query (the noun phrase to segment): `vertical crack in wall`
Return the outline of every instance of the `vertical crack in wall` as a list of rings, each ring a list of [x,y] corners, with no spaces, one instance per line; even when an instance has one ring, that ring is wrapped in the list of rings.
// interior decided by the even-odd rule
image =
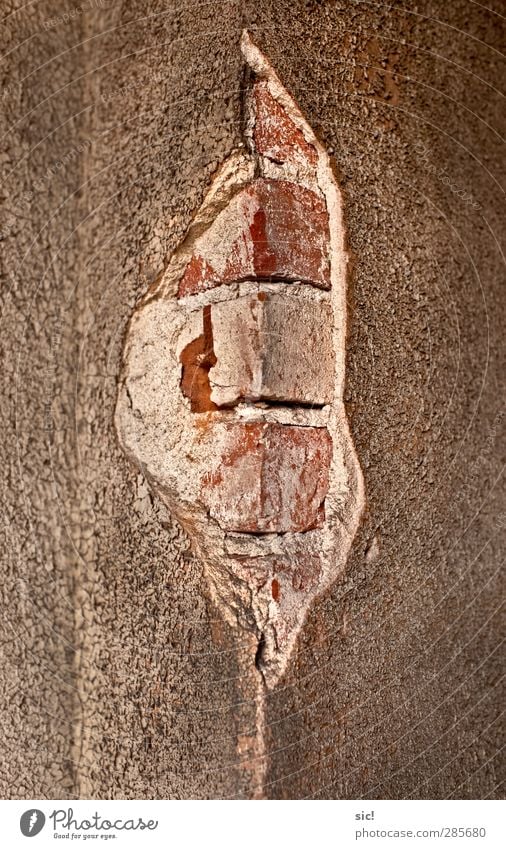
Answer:
[[[229,624],[252,631],[256,643],[243,674],[256,693],[256,742],[245,744],[246,758],[260,796],[265,768],[264,695],[282,678],[311,603],[343,573],[364,504],[363,479],[346,418],[343,399],[345,361],[347,264],[341,196],[326,152],[268,62],[245,31],[240,45],[250,73],[245,100],[244,144],[223,163],[180,247],[132,316],[127,337],[116,412],[116,425],[121,445],[188,532],[206,573],[213,598]]]

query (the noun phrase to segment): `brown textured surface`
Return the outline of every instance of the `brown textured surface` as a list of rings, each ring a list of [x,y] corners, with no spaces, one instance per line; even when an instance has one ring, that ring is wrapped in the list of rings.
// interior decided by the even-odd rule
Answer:
[[[48,4],[41,4],[29,14],[14,12],[21,3],[8,3],[2,9],[1,142],[2,179],[0,221],[1,387],[1,493],[2,515],[0,601],[0,795],[10,797],[65,797],[74,790],[73,735],[72,730],[76,688],[74,669],[74,631],[76,620],[73,592],[79,540],[84,529],[79,520],[75,492],[76,447],[72,385],[77,353],[74,325],[74,301],[79,265],[79,212],[75,194],[81,180],[81,158],[87,145],[78,120],[83,93],[81,82],[71,83],[83,54],[78,47],[71,62],[59,54],[81,40],[81,21],[76,21],[62,31],[57,52],[54,39],[42,34],[42,22],[48,17]]]
[[[490,797],[501,794],[499,721],[498,576],[506,522],[501,472],[504,459],[504,292],[501,288],[500,221],[501,86],[499,49],[505,38],[498,15],[463,0],[396,7],[370,3],[266,2],[232,4],[226,21],[222,4],[168,6],[153,2],[112,5],[45,29],[51,11],[20,12],[5,23],[9,54],[2,79],[7,122],[1,152],[9,178],[2,214],[3,375],[6,397],[2,406],[5,534],[2,581],[2,794],[8,796],[199,797],[250,796],[254,768],[238,763],[254,724],[253,695],[239,675],[239,646],[250,643],[224,626],[207,601],[201,566],[187,554],[187,542],[118,449],[112,423],[121,341],[132,307],[181,238],[212,174],[239,138],[240,29],[246,24],[335,158],[341,177],[353,260],[346,400],[367,486],[368,510],[344,581],[314,606],[286,680],[267,698],[268,765],[266,795],[273,797]],[[56,426],[49,436],[44,429],[49,398]],[[34,190],[32,203],[19,199]]]

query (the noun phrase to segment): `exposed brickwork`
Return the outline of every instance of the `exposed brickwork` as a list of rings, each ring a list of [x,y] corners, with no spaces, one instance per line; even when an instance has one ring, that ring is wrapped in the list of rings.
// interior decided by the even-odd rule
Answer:
[[[181,389],[184,396],[190,399],[191,411],[195,413],[201,413],[216,410],[217,406],[211,399],[211,388],[209,380],[209,370],[217,361],[213,349],[213,344],[210,306],[205,306],[202,312],[203,333],[185,347],[180,356],[182,367]]]
[[[205,288],[210,288],[202,285],[202,281],[208,280],[216,278],[216,273],[211,265],[199,256],[193,256],[185,269],[185,273],[179,289],[179,295],[193,294]]]
[[[295,165],[308,164],[315,167],[317,160],[317,154],[315,148],[306,141],[303,134],[288,116],[286,112],[270,93],[267,82],[260,80],[253,87],[253,92],[255,112],[255,121],[253,137],[257,152],[279,163],[291,162]]]
[[[302,306],[300,299],[286,293],[276,294],[260,292],[258,296],[243,297],[215,304],[211,308],[211,315],[216,361],[209,374],[213,401],[219,406],[232,406],[240,400],[256,401],[261,400],[283,402],[290,404],[322,405],[332,400],[334,389],[334,358],[332,346],[332,318],[330,304],[326,302],[304,301]]]
[[[217,217],[207,232],[197,243],[196,252],[187,265],[179,286],[179,297],[197,293],[219,285],[246,279],[300,280],[325,289],[330,287],[328,216],[324,200],[312,191],[289,181],[259,178],[240,191]]]
[[[204,563],[213,598],[230,624],[250,629],[255,635],[255,659],[268,688],[280,681],[312,600],[343,572],[363,504],[363,481],[346,424],[343,403],[346,304],[345,291],[346,257],[341,199],[327,154],[262,54],[243,32],[242,49],[251,71],[251,87],[245,98],[244,142],[221,165],[184,239],[138,309],[131,324],[116,419],[123,446],[145,471],[147,478],[191,538],[196,554]]]
[[[328,490],[332,443],[326,428],[302,427],[263,423],[233,424],[225,426],[226,446],[218,468],[204,477],[201,497],[212,515],[224,530],[250,533],[299,532],[321,527],[324,520],[324,500]]]

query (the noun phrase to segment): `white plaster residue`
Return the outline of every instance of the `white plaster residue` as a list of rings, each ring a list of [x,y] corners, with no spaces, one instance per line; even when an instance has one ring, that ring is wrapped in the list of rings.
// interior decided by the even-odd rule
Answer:
[[[205,240],[207,231],[239,191],[252,181],[254,174],[254,163],[251,157],[247,156],[241,149],[232,153],[219,169],[211,185],[206,194],[202,205],[196,213],[184,239],[173,255],[162,277],[146,294],[146,299],[150,300],[154,298],[175,296],[180,281],[185,268],[194,253],[198,252],[199,242],[201,238]]]
[[[275,162],[255,152],[235,151],[218,172],[180,247],[176,250],[159,282],[151,288],[133,315],[127,336],[115,419],[120,442],[133,462],[141,468],[147,480],[188,532],[205,569],[213,598],[229,623],[251,630],[260,646],[257,660],[267,687],[274,687],[283,675],[310,606],[320,594],[342,575],[364,506],[363,479],[344,409],[347,256],[345,249],[341,195],[327,153],[265,58],[245,32],[240,42],[245,60],[317,154],[313,164]],[[182,353],[204,336],[203,311],[216,304],[263,292],[283,292],[287,299],[297,297],[302,312],[306,303],[330,303],[335,377],[333,401],[319,407],[243,402],[226,410],[192,411],[190,400],[181,393]],[[256,422],[327,428],[332,440],[333,451],[323,527],[300,533],[234,533],[223,529],[209,514],[202,497],[202,479],[211,476],[219,477],[229,437],[229,425]],[[230,243],[245,209],[233,213],[239,192],[257,176],[303,184],[325,200],[330,222],[330,293],[293,280],[280,283],[252,279],[177,298],[178,286],[189,260],[203,244],[220,274],[228,260],[223,246]],[[225,373],[232,373],[234,350],[226,348],[226,327],[220,327],[218,361],[229,362]],[[250,96],[246,134],[252,149],[255,117]],[[226,387],[215,387],[214,401],[231,400]],[[294,481],[283,480],[286,487],[296,495]],[[259,385],[258,373],[252,383]]]

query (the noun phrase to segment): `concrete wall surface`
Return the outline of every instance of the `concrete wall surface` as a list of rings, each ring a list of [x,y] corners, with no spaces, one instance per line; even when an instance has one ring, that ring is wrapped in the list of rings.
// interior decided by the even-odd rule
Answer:
[[[55,11],[55,4],[11,1],[3,7],[1,264],[2,356],[2,560],[0,636],[0,794],[9,798],[490,798],[501,797],[500,576],[506,521],[504,478],[505,317],[501,154],[504,129],[501,70],[504,21],[498,0],[484,6],[460,0],[384,4],[351,0],[245,0],[241,2],[177,2],[94,0]],[[113,421],[123,342],[133,307],[162,270],[184,235],[219,165],[241,141],[242,58],[238,44],[246,27],[335,161],[343,197],[350,257],[345,405],[364,476],[367,505],[343,577],[312,605],[284,677],[265,697],[263,739],[259,742],[252,637],[227,625],[210,599],[202,564],[191,551],[188,538],[120,448]]]

